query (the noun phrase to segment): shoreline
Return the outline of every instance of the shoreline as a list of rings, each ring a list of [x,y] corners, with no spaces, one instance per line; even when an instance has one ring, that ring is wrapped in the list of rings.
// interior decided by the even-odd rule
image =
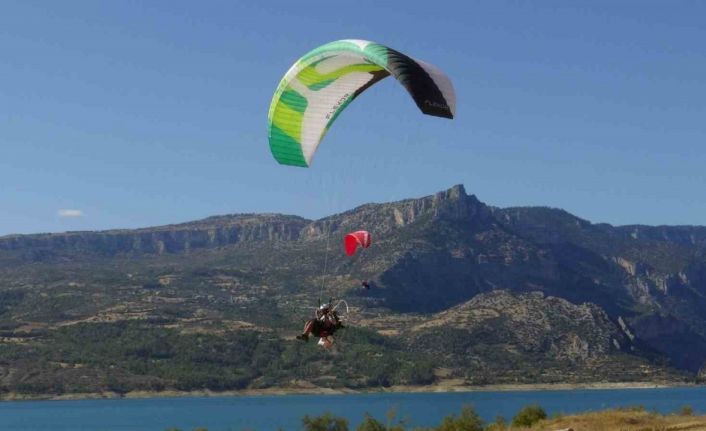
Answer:
[[[386,388],[352,389],[346,388],[329,388],[312,386],[286,387],[224,391],[201,390],[187,391],[170,390],[166,391],[134,391],[123,394],[115,392],[86,393],[30,395],[15,393],[7,393],[0,396],[0,402],[25,401],[62,401],[112,399],[149,399],[195,397],[242,397],[265,396],[318,395],[356,395],[394,393],[451,393],[474,392],[515,392],[550,391],[595,390],[654,389],[704,386],[692,383],[674,382],[607,382],[605,383],[556,383],[516,384],[497,384],[477,386],[465,385],[448,385],[440,384],[424,386],[393,386]]]

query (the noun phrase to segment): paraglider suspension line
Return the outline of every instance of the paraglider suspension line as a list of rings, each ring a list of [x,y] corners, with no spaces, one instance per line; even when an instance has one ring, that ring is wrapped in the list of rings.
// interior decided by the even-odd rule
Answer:
[[[330,229],[330,224],[326,232],[326,249],[325,256],[324,267],[322,275],[322,280],[320,290],[319,292],[318,305],[321,306],[322,295],[325,288],[326,283],[327,269],[329,250]]]

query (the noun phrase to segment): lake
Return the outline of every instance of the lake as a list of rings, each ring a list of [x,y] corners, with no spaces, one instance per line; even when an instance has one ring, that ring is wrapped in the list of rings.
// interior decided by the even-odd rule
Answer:
[[[426,426],[437,425],[442,417],[459,411],[463,405],[472,404],[485,420],[492,420],[500,414],[509,420],[521,407],[531,404],[539,404],[549,413],[569,413],[623,406],[642,405],[666,414],[688,404],[694,408],[695,413],[706,413],[706,387],[682,388],[583,390],[475,392],[453,393],[388,393],[345,395],[309,395],[175,398],[58,401],[0,402],[0,431],[93,431],[106,430],[162,431],[169,427],[177,427],[186,431],[198,427],[206,427],[210,431],[238,431],[246,429],[262,431],[282,429],[289,430],[301,430],[301,419],[305,414],[316,415],[327,411],[348,418],[352,429],[358,425],[366,412],[383,421],[391,408],[396,409],[398,418],[404,418],[410,426]]]

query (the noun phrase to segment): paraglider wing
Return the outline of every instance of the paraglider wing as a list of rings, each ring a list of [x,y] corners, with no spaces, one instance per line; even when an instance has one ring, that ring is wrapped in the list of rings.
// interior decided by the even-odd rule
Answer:
[[[317,148],[330,126],[349,103],[365,90],[391,74],[405,87],[424,114],[453,119],[455,111],[455,93],[450,80],[442,71],[430,64],[417,60],[385,46],[372,42],[360,40],[340,40],[323,45],[309,52],[295,63],[284,76],[273,96],[268,115],[268,135],[270,148],[275,159],[281,164],[308,167]]]
[[[344,238],[344,245],[345,253],[349,256],[353,256],[355,253],[358,247],[367,248],[371,245],[371,236],[369,232],[360,230],[352,233],[347,234]]]

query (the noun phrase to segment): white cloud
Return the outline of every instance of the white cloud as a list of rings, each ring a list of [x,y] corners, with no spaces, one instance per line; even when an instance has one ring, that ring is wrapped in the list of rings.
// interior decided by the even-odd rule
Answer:
[[[78,209],[59,209],[56,214],[60,217],[65,217],[69,218],[82,217],[84,216],[83,211]]]

